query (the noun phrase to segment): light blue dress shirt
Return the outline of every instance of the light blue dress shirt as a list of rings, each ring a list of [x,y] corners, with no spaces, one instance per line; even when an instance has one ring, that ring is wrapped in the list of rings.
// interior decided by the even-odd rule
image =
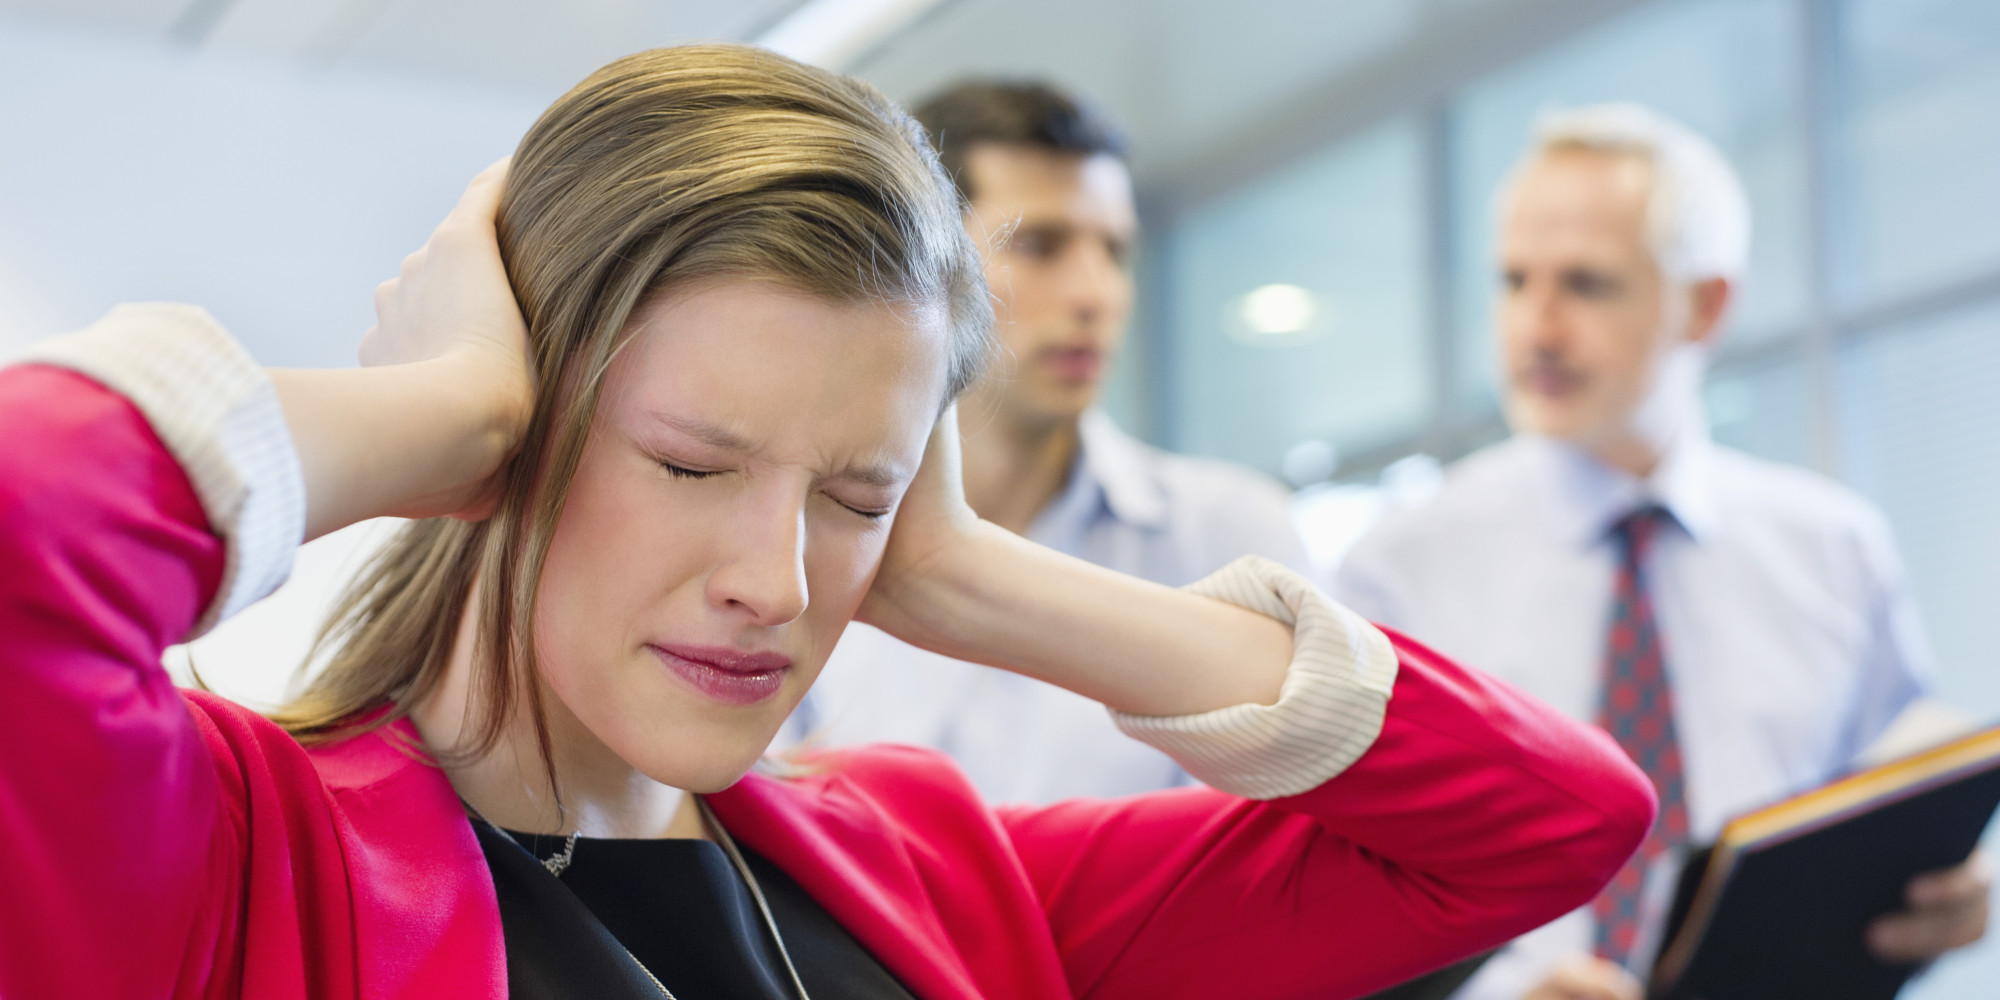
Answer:
[[[1637,480],[1568,445],[1524,434],[1475,454],[1450,467],[1441,491],[1425,505],[1389,514],[1352,549],[1335,576],[1335,596],[1358,612],[1523,688],[1576,719],[1596,721],[1616,562],[1610,527],[1636,507],[1657,502],[1678,522],[1658,535],[1647,576],[1675,699],[1692,837],[1710,841],[1728,819],[1837,776],[1921,692],[1930,669],[1927,647],[1884,519],[1858,495],[1816,474],[1755,459],[1692,433],[1671,450],[1651,477]],[[1458,995],[1481,1000],[1516,1000],[1560,959],[1590,949],[1590,915],[1586,908],[1524,938],[1493,961]],[[1668,858],[1649,877],[1640,953],[1656,943],[1678,858]]]
[[[817,746],[889,741],[934,747],[953,755],[988,801],[1044,803],[1070,797],[1123,795],[1179,785],[1189,780],[1166,755],[1119,733],[1102,704],[1034,679],[925,652],[863,624],[850,625],[810,693],[780,735],[780,746],[803,735]],[[1204,577],[1244,555],[1259,554],[1305,573],[1307,557],[1292,523],[1288,491],[1267,477],[1228,463],[1166,453],[1127,436],[1102,414],[1092,410],[1081,421],[1079,454],[1064,489],[1034,520],[1027,537],[1049,547],[1125,573],[1177,587]]]

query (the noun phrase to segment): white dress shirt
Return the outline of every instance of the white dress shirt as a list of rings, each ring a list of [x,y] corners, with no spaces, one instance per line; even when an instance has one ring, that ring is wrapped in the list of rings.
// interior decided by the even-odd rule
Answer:
[[[1440,493],[1424,506],[1390,514],[1354,547],[1336,575],[1335,595],[1360,613],[1521,687],[1576,719],[1596,721],[1617,557],[1611,526],[1640,505],[1660,504],[1677,522],[1659,533],[1646,572],[1672,688],[1692,838],[1708,842],[1731,817],[1824,782],[1839,773],[1920,693],[1929,672],[1929,655],[1885,522],[1865,500],[1823,477],[1723,448],[1699,432],[1687,434],[1645,481],[1632,478],[1565,444],[1524,434],[1470,456],[1450,468]],[[1525,937],[1488,964],[1459,997],[1514,1000],[1540,980],[1555,961],[1591,948],[1591,916],[1586,908]],[[1642,955],[1656,945],[1675,858],[1650,873],[1640,939]]]
[[[934,747],[953,755],[988,801],[1043,803],[1071,797],[1129,795],[1185,783],[1188,777],[1164,753],[1121,734],[1101,704],[1034,679],[925,652],[866,625],[851,624],[780,741],[804,738],[819,746],[889,741]],[[1065,488],[1037,517],[1027,534],[1033,541],[1110,568],[1174,587],[1192,583],[1245,555],[1260,555],[1305,572],[1305,551],[1292,525],[1288,492],[1272,480],[1226,462],[1168,454],[1125,435],[1102,413],[1091,411],[1081,421],[1079,452]]]

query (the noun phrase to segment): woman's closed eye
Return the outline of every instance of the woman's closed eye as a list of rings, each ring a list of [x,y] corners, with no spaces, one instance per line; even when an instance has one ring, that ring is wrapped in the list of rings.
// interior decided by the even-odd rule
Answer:
[[[851,504],[829,494],[829,498],[847,510],[864,518],[875,520],[886,517],[894,507],[875,508]]]
[[[870,520],[878,520],[887,516],[895,509],[896,503],[892,496],[886,496],[883,491],[865,488],[858,488],[853,484],[836,480],[822,485],[818,492],[820,496],[851,513]]]
[[[722,474],[723,470],[689,468],[664,459],[657,459],[657,463],[671,478],[691,480],[705,480]],[[827,492],[826,497],[849,512],[870,520],[881,519],[893,511],[893,505],[878,507],[862,504],[851,503]]]
[[[701,470],[684,467],[661,459],[658,464],[672,477],[694,480],[706,479],[721,474],[719,470]]]

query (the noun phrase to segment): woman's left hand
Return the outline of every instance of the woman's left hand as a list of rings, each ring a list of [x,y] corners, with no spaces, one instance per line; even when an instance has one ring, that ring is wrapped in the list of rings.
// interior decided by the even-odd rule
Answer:
[[[918,473],[900,503],[879,570],[856,618],[914,644],[929,645],[935,641],[927,612],[936,606],[931,589],[974,547],[985,530],[1000,530],[983,523],[965,500],[956,404],[942,414],[932,430]]]
[[[916,646],[950,657],[1000,667],[1062,687],[1122,711],[1145,715],[1182,715],[1237,704],[1275,702],[1292,655],[1291,628],[1251,611],[1127,576],[1052,551],[979,518],[964,500],[955,409],[939,418],[920,469],[899,510],[876,578],[856,617]]]

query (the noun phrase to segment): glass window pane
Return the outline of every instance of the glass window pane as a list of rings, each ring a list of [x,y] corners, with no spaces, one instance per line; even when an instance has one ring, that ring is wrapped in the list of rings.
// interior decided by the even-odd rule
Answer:
[[[1713,439],[1720,443],[1775,462],[1804,466],[1811,462],[1811,399],[1806,365],[1793,357],[1779,361],[1716,372],[1708,378],[1704,393]]]
[[[1973,272],[2000,266],[2000,121],[2000,5],[1988,0],[1851,0],[1840,18],[1840,56],[1844,82],[1837,138],[1842,156],[1837,176],[1844,214],[1835,265],[1837,291],[1843,303],[1869,301],[1938,285]]]
[[[2000,299],[1980,306],[1886,330],[1844,345],[1836,361],[1836,401],[1843,477],[1880,506],[1891,521],[1938,658],[1940,697],[1978,720],[2000,718],[2000,673],[1992,662],[2000,636],[2000,505],[2000,394]],[[2000,971],[2000,943],[1991,933],[1982,943],[1947,955],[1902,993],[1906,1000],[1959,1000],[1989,996]],[[2000,823],[1988,831],[1986,850],[2000,853]]]
[[[1285,449],[1305,438],[1325,439],[1343,447],[1365,446],[1416,430],[1428,408],[1421,132],[1411,121],[1397,121],[1375,128],[1186,215],[1168,237],[1163,271],[1175,335],[1169,346],[1173,409],[1168,440],[1182,450],[1234,459],[1268,471],[1278,471]]]
[[[1782,0],[1689,0],[1651,4],[1469,87],[1453,110],[1452,190],[1454,317],[1459,354],[1458,386],[1470,402],[1491,401],[1494,381],[1489,312],[1494,284],[1492,198],[1495,189],[1525,147],[1529,127],[1542,110],[1608,100],[1636,100],[1711,137],[1742,175],[1755,213],[1750,273],[1731,337],[1737,344],[1758,340],[1798,324],[1809,300],[1800,120],[1798,34],[1793,4]]]
[[[1842,347],[1837,361],[1837,420],[1844,478],[1883,508],[1894,526],[1939,657],[1942,695],[1981,718],[2000,715],[2000,670],[1993,669],[1994,652],[2000,645],[2000,503],[2000,362],[2000,301],[1859,339]]]

